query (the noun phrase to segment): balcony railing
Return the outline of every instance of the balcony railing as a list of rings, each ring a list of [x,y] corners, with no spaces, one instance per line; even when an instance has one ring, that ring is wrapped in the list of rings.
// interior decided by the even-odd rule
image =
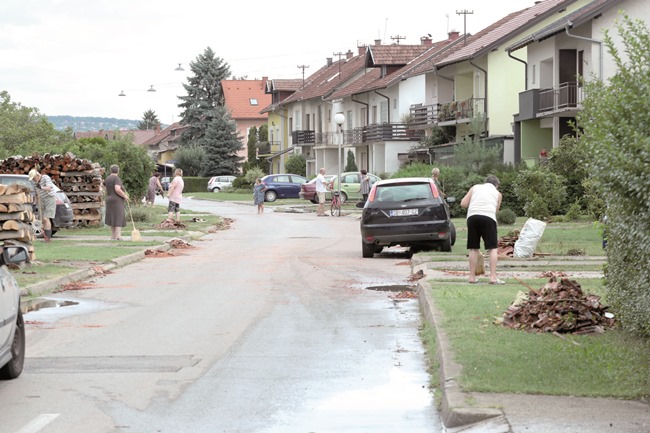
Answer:
[[[315,144],[315,131],[311,130],[297,130],[292,132],[292,139],[293,145],[311,144]]]
[[[373,142],[396,141],[420,141],[424,134],[424,131],[418,131],[410,129],[406,123],[390,124],[387,123],[379,125],[375,124],[343,131],[343,133],[329,132],[316,134],[315,145],[326,146],[336,146],[340,143],[346,146],[356,145]]]
[[[539,95],[539,103],[538,116],[541,115],[548,114],[548,112],[568,110],[578,108],[583,100],[583,88],[579,86],[577,82],[566,82],[552,88],[544,89],[540,90]]]
[[[408,128],[417,130],[429,128],[435,126],[439,123],[448,122],[468,121],[477,114],[484,113],[484,98],[472,98],[474,97],[463,100],[445,103],[425,105],[421,104],[412,105],[410,108],[410,114],[411,120]]]
[[[271,141],[265,142],[259,142],[257,146],[258,152],[258,156],[268,156],[278,152],[281,150],[281,142]]]

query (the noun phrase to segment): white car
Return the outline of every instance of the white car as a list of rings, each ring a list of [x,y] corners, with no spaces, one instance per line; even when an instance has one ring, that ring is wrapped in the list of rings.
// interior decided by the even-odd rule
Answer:
[[[207,187],[208,191],[213,192],[219,192],[223,189],[232,186],[232,182],[236,179],[236,176],[227,175],[225,176],[215,176],[210,179]]]
[[[2,246],[0,256],[0,281],[2,288],[0,292],[0,379],[13,379],[19,376],[23,369],[25,353],[25,332],[24,323],[20,307],[20,289],[15,279],[7,268],[6,264],[28,261],[29,257],[27,249],[21,246]]]

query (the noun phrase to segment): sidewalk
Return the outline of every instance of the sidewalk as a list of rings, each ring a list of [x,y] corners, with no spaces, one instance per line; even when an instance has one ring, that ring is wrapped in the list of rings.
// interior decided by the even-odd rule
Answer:
[[[416,256],[411,263],[413,275],[421,270],[426,276],[418,281],[418,293],[422,311],[425,318],[435,329],[439,370],[440,387],[442,394],[440,411],[447,433],[589,433],[611,432],[616,433],[650,433],[650,404],[642,402],[600,398],[585,398],[541,395],[468,393],[461,390],[456,378],[460,376],[463,367],[454,361],[454,354],[444,329],[440,326],[442,322],[441,312],[436,308],[431,292],[431,279],[440,279],[441,275],[432,276],[430,270],[444,264],[448,268],[449,262],[426,262]],[[517,271],[509,270],[500,271],[499,275],[507,276],[518,275]],[[597,259],[589,262],[598,263]],[[539,259],[534,259],[536,264]]]

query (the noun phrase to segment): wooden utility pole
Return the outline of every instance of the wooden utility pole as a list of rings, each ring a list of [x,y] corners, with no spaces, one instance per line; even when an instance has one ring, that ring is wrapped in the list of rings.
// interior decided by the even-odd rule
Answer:
[[[405,38],[407,37],[398,35],[394,37],[392,35],[391,38],[392,40],[396,40],[398,45],[400,44],[400,40],[407,39]]]
[[[456,11],[456,14],[459,15],[464,15],[464,26],[463,30],[464,38],[464,45],[466,45],[467,34],[466,27],[466,18],[468,14],[473,14],[473,11],[469,11],[466,9],[465,9],[461,11]]]

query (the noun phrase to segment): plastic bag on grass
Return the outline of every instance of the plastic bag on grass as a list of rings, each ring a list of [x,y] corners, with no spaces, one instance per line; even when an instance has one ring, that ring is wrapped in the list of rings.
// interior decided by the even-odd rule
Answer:
[[[520,232],[519,237],[514,246],[513,257],[518,258],[525,258],[532,257],[538,242],[542,236],[546,226],[545,222],[531,218],[528,218]]]

